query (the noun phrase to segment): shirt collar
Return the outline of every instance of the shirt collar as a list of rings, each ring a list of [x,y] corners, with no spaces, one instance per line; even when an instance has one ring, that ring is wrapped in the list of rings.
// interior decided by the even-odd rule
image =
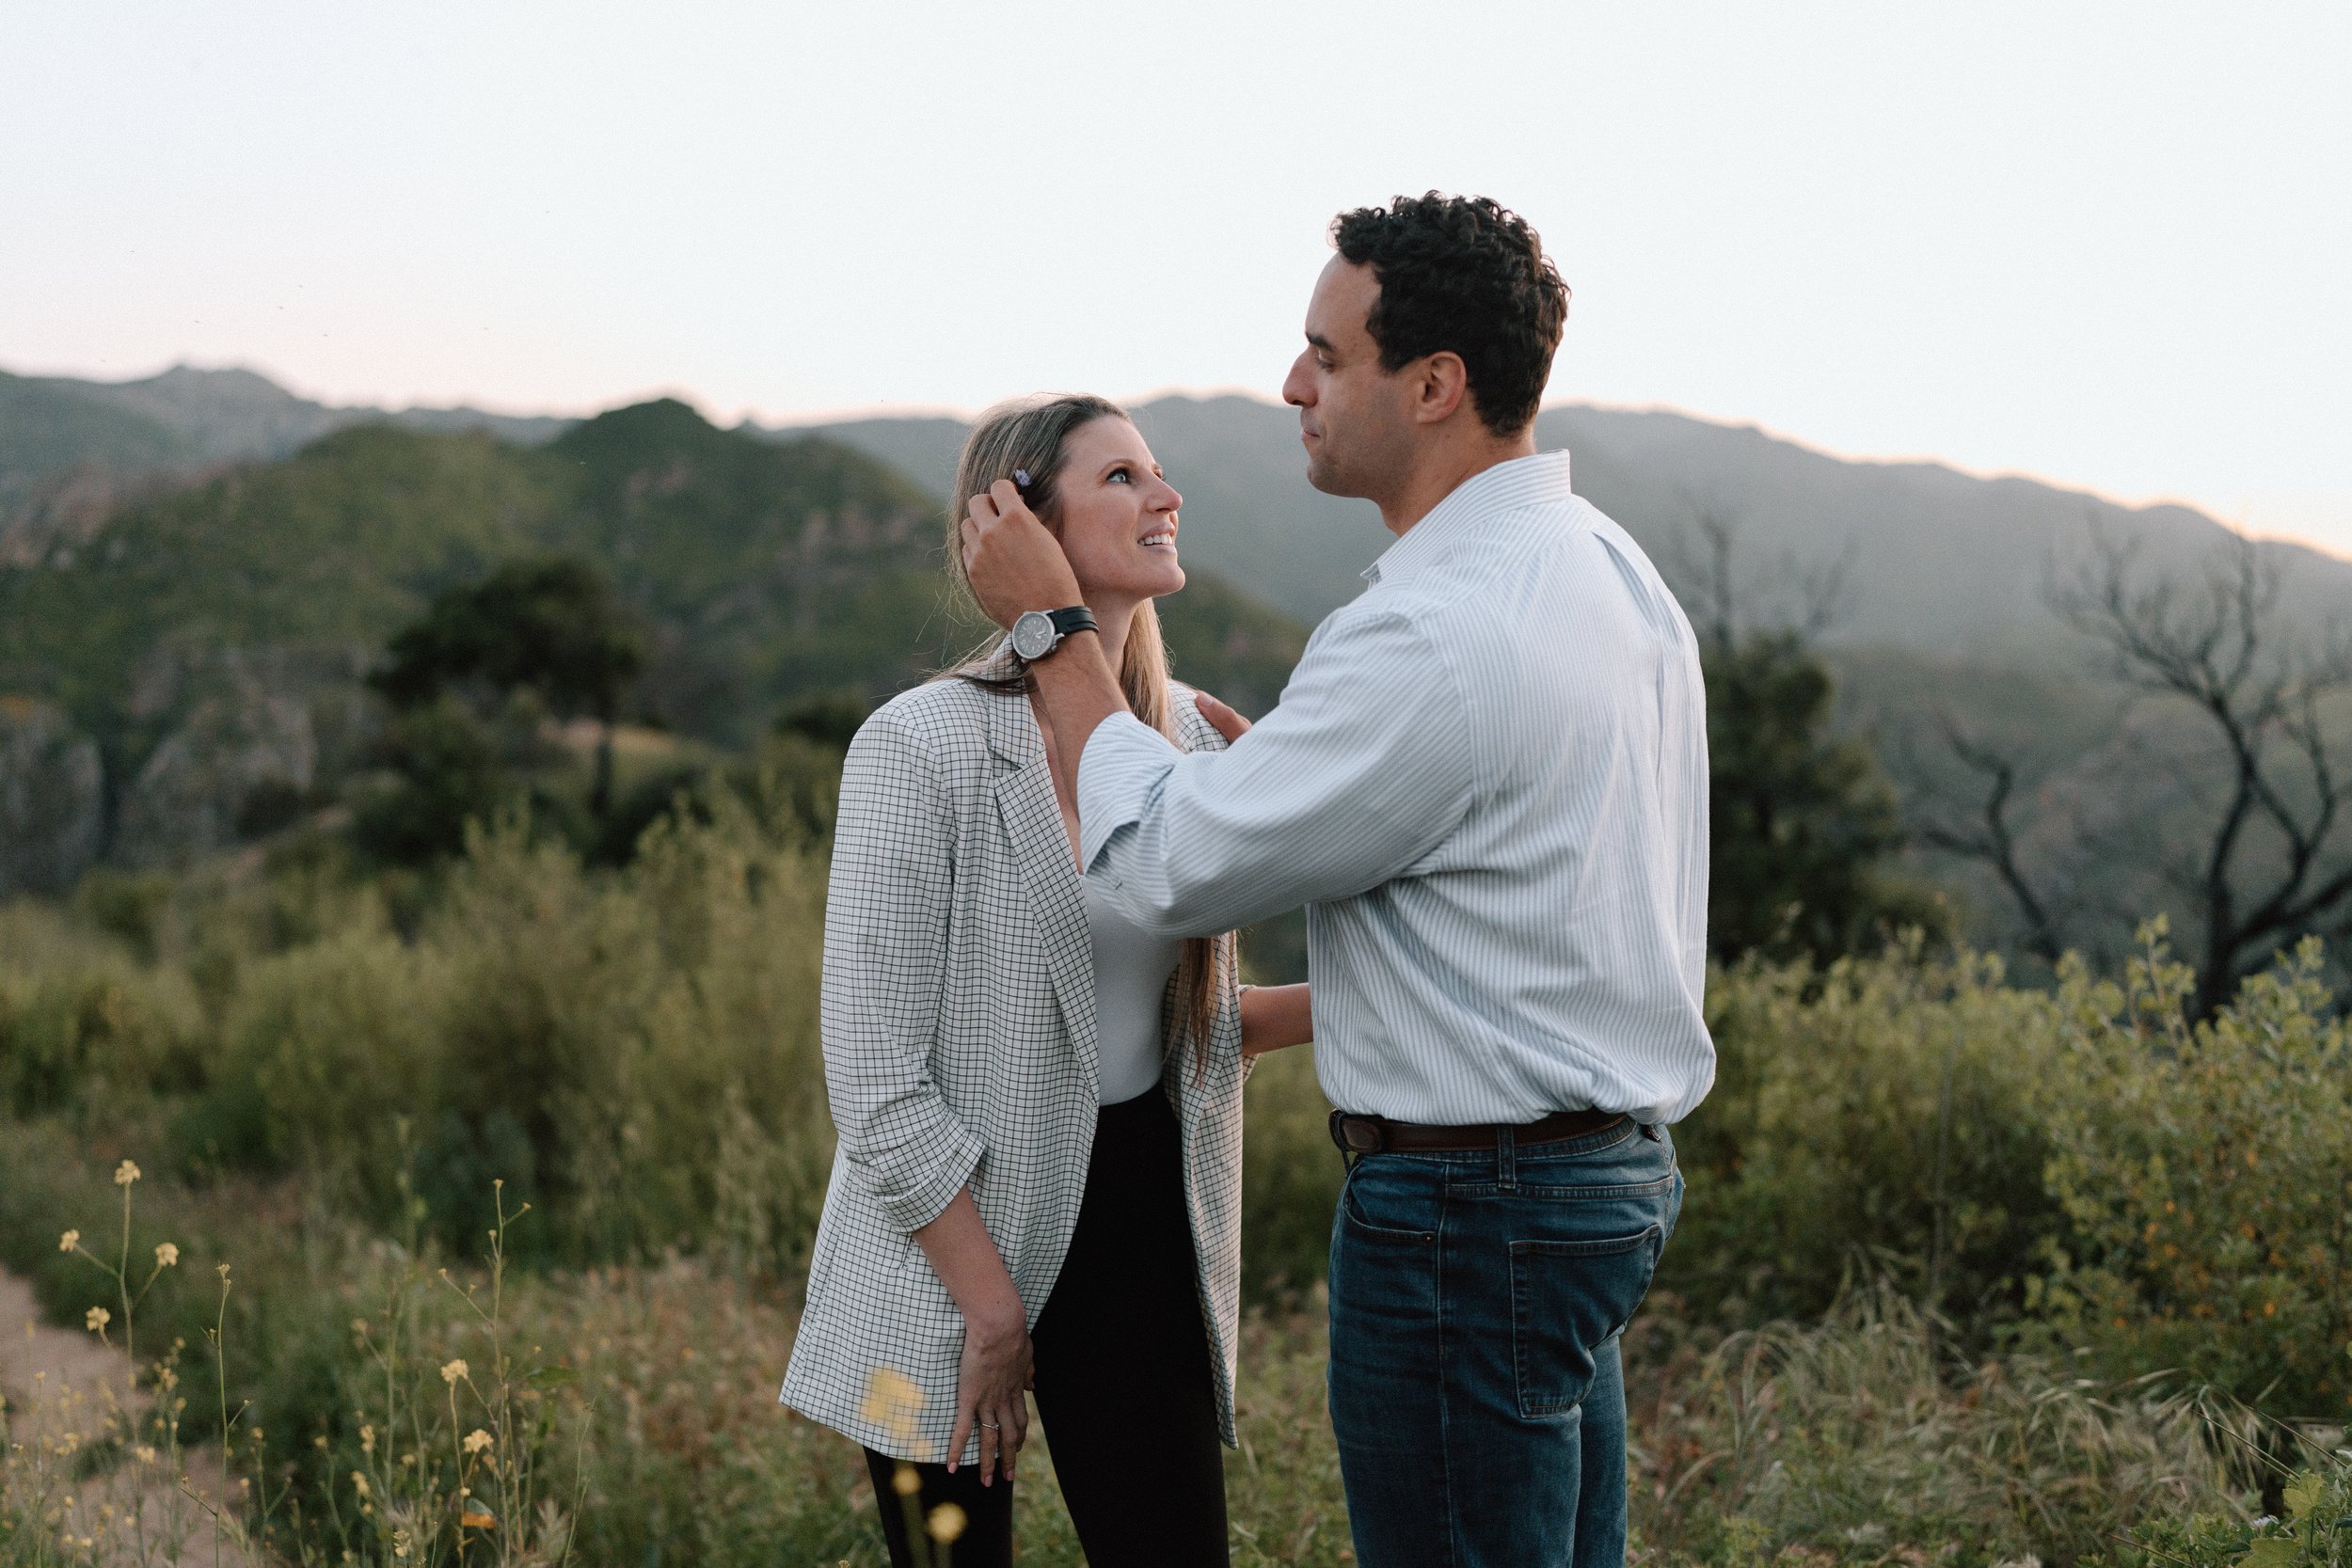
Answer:
[[[1398,581],[1438,559],[1446,546],[1482,517],[1533,504],[1562,501],[1571,498],[1569,451],[1561,450],[1502,462],[1463,481],[1360,574],[1371,583]]]

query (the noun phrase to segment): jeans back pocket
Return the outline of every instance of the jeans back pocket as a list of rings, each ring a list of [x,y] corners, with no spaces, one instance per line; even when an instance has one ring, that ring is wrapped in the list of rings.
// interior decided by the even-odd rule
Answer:
[[[1616,1238],[1515,1241],[1509,1243],[1514,1366],[1519,1412],[1525,1418],[1555,1415],[1577,1405],[1588,1391],[1595,1370],[1595,1352],[1624,1328],[1646,1292],[1663,1245],[1662,1227],[1653,1224],[1637,1233]]]

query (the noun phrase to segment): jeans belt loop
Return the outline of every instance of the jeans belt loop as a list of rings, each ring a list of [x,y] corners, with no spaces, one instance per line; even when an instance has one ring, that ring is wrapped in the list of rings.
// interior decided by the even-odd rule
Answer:
[[[1497,1141],[1497,1165],[1499,1185],[1504,1193],[1516,1191],[1517,1183],[1515,1130],[1508,1126],[1499,1128]]]

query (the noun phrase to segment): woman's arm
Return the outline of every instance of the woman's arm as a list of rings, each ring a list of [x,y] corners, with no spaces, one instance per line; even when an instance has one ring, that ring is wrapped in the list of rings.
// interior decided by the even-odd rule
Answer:
[[[850,1177],[869,1193],[884,1220],[915,1239],[965,1319],[955,1425],[947,1464],[959,1465],[976,1426],[984,1482],[1000,1467],[1008,1478],[1025,1433],[1029,1352],[1023,1305],[967,1186],[983,1151],[979,1138],[949,1107],[931,1073],[929,1053],[941,1005],[954,861],[953,816],[930,758],[918,737],[886,710],[861,729],[845,762],[828,899],[820,1012],[828,1098]]]
[[[927,749],[898,715],[884,708],[860,730],[846,758],[826,910],[820,1017],[828,1101],[850,1172],[894,1227],[910,1234],[937,1218],[968,1181],[983,1152],[980,1139],[948,1106],[928,1060],[942,1002],[955,860],[953,811]]]
[[[1244,987],[1239,1000],[1243,1056],[1251,1057],[1270,1051],[1312,1041],[1312,1030],[1309,984]]]
[[[965,1325],[958,1388],[958,1409],[946,1456],[946,1467],[953,1472],[975,1428],[980,1439],[979,1470],[983,1486],[991,1485],[995,1472],[1011,1481],[1015,1458],[1026,1440],[1027,1410],[1025,1394],[1032,1380],[1033,1359],[1024,1303],[966,1186],[935,1219],[912,1233],[960,1309]]]

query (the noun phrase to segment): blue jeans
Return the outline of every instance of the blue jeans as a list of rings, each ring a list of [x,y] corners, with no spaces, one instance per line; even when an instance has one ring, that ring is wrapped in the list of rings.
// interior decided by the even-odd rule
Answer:
[[[1666,1130],[1627,1122],[1581,1139],[1480,1152],[1382,1153],[1356,1157],[1342,1191],[1331,1240],[1329,1399],[1358,1561],[1366,1568],[1618,1568],[1624,1559],[1627,1522],[1626,1416],[1617,1338],[1644,1295],[1678,1212],[1684,1185]]]

